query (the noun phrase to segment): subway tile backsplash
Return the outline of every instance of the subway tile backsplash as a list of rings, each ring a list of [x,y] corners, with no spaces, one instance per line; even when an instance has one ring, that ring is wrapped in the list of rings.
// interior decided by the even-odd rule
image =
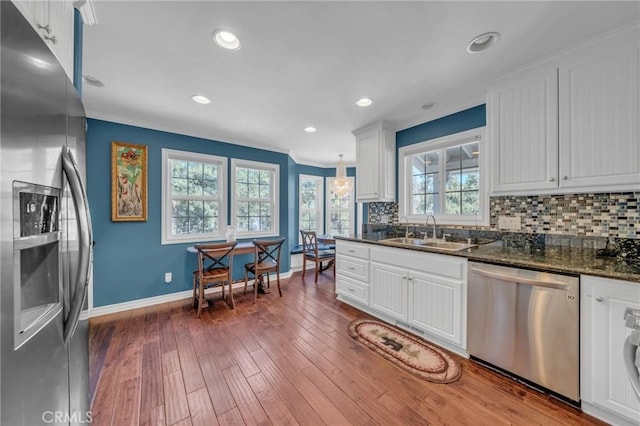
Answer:
[[[640,239],[640,215],[638,211],[638,203],[640,192],[625,192],[621,193],[598,193],[530,196],[504,196],[490,197],[490,227],[471,227],[478,229],[498,230],[498,216],[521,217],[521,232],[528,233]],[[375,224],[384,223],[398,223],[398,211],[396,203],[369,203],[369,223]]]

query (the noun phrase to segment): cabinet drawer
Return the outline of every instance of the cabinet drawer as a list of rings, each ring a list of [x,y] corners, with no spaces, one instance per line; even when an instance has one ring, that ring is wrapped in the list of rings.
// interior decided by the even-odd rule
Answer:
[[[368,306],[369,304],[369,287],[367,284],[342,276],[336,276],[336,285],[337,293],[342,296]]]
[[[369,259],[369,255],[370,249],[368,245],[364,244],[352,243],[344,241],[336,241],[336,253],[348,256],[353,257],[364,259]]]
[[[374,246],[371,250],[371,260],[417,271],[435,274],[444,277],[462,281],[466,280],[466,259],[454,256],[434,253],[422,252],[399,248],[394,248]]]
[[[336,273],[344,275],[367,282],[369,281],[369,262],[365,260],[342,255],[343,256],[338,255],[336,259]]]

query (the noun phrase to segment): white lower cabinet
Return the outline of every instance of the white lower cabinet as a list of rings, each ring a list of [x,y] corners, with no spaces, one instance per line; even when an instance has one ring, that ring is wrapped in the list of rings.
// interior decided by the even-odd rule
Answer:
[[[401,268],[376,262],[372,262],[370,267],[371,271],[371,300],[370,307],[386,316],[402,321],[408,321],[408,316],[407,298],[408,292],[408,272],[406,268]]]
[[[339,299],[351,304],[360,308],[368,307],[370,303],[369,266],[369,245],[340,240],[336,240],[336,281],[335,286]]]
[[[409,278],[409,325],[452,342],[462,348],[466,347],[464,336],[462,319],[465,315],[466,307],[464,293],[465,286],[463,281],[453,280],[417,272],[411,272]]]
[[[371,314],[466,357],[466,258],[453,256],[337,240],[337,258],[336,287],[339,299]],[[365,261],[369,266],[368,275],[362,271]]]
[[[623,345],[632,330],[625,326],[624,313],[626,308],[640,309],[640,284],[623,281],[582,275],[581,280],[581,393],[583,411],[615,425],[640,425],[640,398],[635,394],[628,377],[623,357]]]

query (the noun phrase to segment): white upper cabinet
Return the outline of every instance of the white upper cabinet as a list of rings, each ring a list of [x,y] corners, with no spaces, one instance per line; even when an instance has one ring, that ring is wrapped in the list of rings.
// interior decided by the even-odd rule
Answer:
[[[614,188],[621,185],[630,185],[628,189],[637,189],[640,185],[640,122],[639,118],[640,84],[640,44],[637,40],[630,40],[595,54],[578,56],[559,67],[560,141],[560,182],[563,187],[584,187],[605,186]]]
[[[396,152],[395,132],[384,121],[356,130],[352,132],[356,138],[356,198],[357,202],[395,201],[395,192],[396,170],[395,164]]]
[[[491,91],[488,98],[490,139],[493,146],[493,164],[499,166],[493,168],[493,191],[519,191],[533,189],[557,189],[558,157],[558,108],[557,95],[558,91],[557,70],[554,66],[524,73],[505,80]]]
[[[14,3],[32,26],[45,41],[58,60],[62,65],[69,79],[73,81],[74,43],[74,7],[72,1],[64,0],[14,0]]]
[[[487,106],[493,166],[493,193],[567,193],[592,191],[636,190],[640,184],[640,64],[640,41],[637,35],[639,28],[635,27],[570,53],[548,60],[544,64],[510,76],[496,83],[489,92]]]

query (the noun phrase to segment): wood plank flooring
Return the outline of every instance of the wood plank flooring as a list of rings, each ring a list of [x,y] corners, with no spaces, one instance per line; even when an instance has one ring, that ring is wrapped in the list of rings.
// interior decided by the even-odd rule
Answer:
[[[451,384],[433,384],[410,375],[348,337],[347,326],[350,321],[365,314],[334,299],[332,274],[324,272],[315,285],[312,270],[304,280],[299,273],[283,281],[283,298],[275,291],[263,296],[253,306],[251,291],[245,296],[236,289],[236,309],[231,311],[218,295],[210,295],[210,306],[198,319],[189,299],[90,319],[90,378],[93,396],[92,407],[93,425],[193,425],[398,425],[584,425],[604,424],[575,409],[455,355],[464,370],[461,379]]]

